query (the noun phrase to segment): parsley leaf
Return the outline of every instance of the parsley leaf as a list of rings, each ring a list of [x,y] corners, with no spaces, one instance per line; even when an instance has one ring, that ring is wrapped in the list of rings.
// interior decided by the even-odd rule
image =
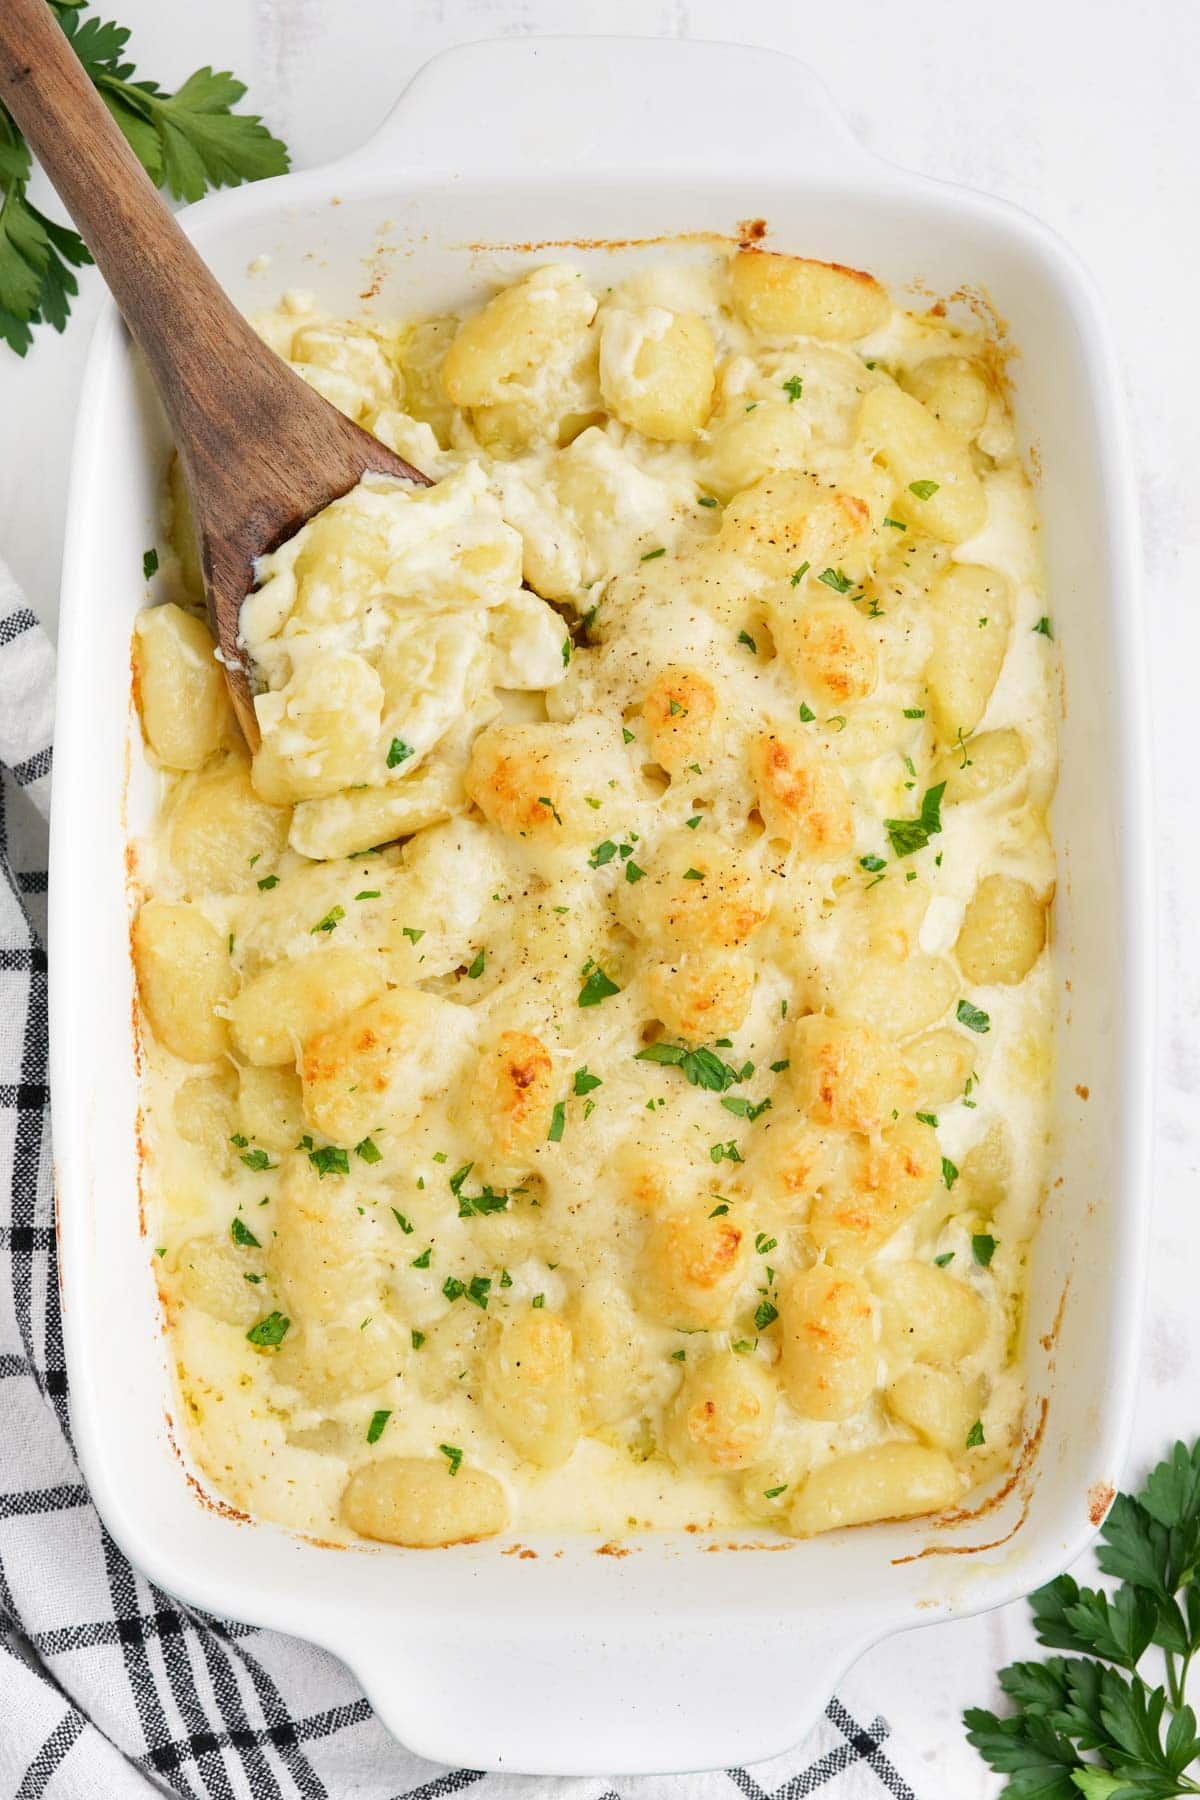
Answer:
[[[979,1034],[987,1034],[990,1029],[990,1015],[963,997],[957,1002],[956,1017],[959,1022],[969,1029]]]
[[[855,584],[839,570],[827,568],[819,575],[818,580],[843,595],[849,592]]]
[[[367,1431],[366,1440],[369,1445],[375,1444],[382,1435],[391,1416],[391,1409],[379,1409],[373,1412]]]
[[[940,484],[935,481],[927,479],[921,479],[908,484],[908,491],[920,500],[928,500],[938,491]]]
[[[885,819],[884,823],[894,855],[900,857],[911,855],[927,846],[931,837],[942,831],[940,808],[946,785],[944,781],[925,791],[918,818],[910,820]]]
[[[577,1004],[581,1007],[588,1007],[597,1005],[620,992],[619,986],[613,982],[599,965],[589,961],[584,968],[584,982],[579,992]],[[634,867],[633,862],[626,862],[627,879],[637,879],[629,876],[629,870]]]
[[[789,404],[793,403],[801,398],[803,391],[803,382],[801,377],[793,375],[782,383],[783,389],[787,393]]]
[[[196,200],[210,187],[234,184],[284,172],[288,166],[287,149],[253,116],[233,111],[246,88],[230,74],[198,69],[174,95],[148,79],[131,80],[135,67],[126,57],[129,29],[92,17],[83,19],[84,7],[69,0],[54,0],[52,9],[87,74],[156,187],[166,185],[176,199]],[[26,196],[32,167],[29,151],[11,116],[0,106],[0,337],[20,356],[29,351],[33,327],[43,322],[62,332],[78,285],[72,271],[92,260],[80,236],[39,211]]]
[[[412,747],[399,737],[395,737],[391,741],[387,754],[386,763],[388,769],[395,768],[412,757],[415,752]]]
[[[1140,1496],[1118,1495],[1101,1530],[1100,1569],[1122,1583],[1112,1592],[1081,1587],[1064,1574],[1029,1596],[1039,1643],[1069,1655],[1011,1665],[1000,1672],[1000,1685],[1016,1711],[1004,1718],[976,1708],[965,1714],[968,1738],[991,1768],[1010,1778],[1003,1792],[1016,1800],[1157,1800],[1200,1792],[1200,1785],[1188,1774],[1200,1753],[1195,1714],[1184,1698],[1188,1664],[1200,1648],[1200,1604],[1196,1597],[1196,1558],[1200,1543],[1200,1445],[1178,1445],[1151,1474]],[[1153,1645],[1163,1652],[1166,1686],[1152,1686],[1139,1672],[1139,1664]],[[974,1422],[965,1447],[976,1448],[985,1441],[981,1420]]]
[[[260,1240],[251,1232],[239,1215],[234,1215],[231,1223],[230,1232],[233,1243],[242,1247],[255,1248],[261,1248]]]
[[[308,1149],[308,1159],[322,1180],[326,1174],[335,1174],[344,1176],[349,1174],[349,1159],[346,1149],[331,1145]]]
[[[290,1328],[292,1321],[277,1311],[273,1311],[248,1330],[245,1335],[248,1342],[258,1347],[278,1347]]]
[[[745,1077],[729,1064],[724,1062],[711,1050],[706,1048],[690,1049],[685,1045],[657,1042],[646,1046],[637,1053],[636,1059],[663,1065],[679,1067],[690,1084],[705,1090],[722,1093]]]

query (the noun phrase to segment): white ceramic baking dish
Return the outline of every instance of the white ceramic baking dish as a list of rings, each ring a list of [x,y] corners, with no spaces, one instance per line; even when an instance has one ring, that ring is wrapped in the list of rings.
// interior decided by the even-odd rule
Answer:
[[[503,1541],[439,1552],[325,1548],[202,1502],[173,1434],[164,1342],[138,1206],[137,1087],[127,935],[125,841],[147,824],[149,787],[129,703],[129,628],[143,597],[141,554],[155,536],[166,439],[163,424],[114,313],[99,326],[80,410],[64,575],[51,890],[52,1069],[67,1350],[76,1441],[93,1495],[115,1539],[146,1574],[192,1605],[309,1637],[346,1659],[395,1734],[426,1757],[483,1768],[561,1773],[666,1771],[754,1762],[797,1742],[852,1659],[886,1633],[1009,1601],[1061,1569],[1085,1547],[1119,1474],[1133,1396],[1147,1200],[1151,881],[1133,478],[1120,405],[1120,381],[1089,282],[1063,246],[1037,222],[992,200],[896,170],[863,151],[807,68],[774,54],[723,45],[565,39],[468,45],[430,63],[369,146],[341,163],[210,198],[185,214],[186,227],[237,301],[252,310],[299,284],[337,311],[412,312],[477,295],[490,276],[565,253],[596,275],[654,248],[549,250],[559,240],[633,240],[768,221],[770,245],[868,268],[902,290],[985,289],[1013,332],[1018,419],[1040,475],[1052,612],[1066,662],[1056,932],[1061,988],[1056,1159],[1028,1306],[1029,1437],[1020,1478],[979,1515],[855,1531],[797,1545],[748,1532],[779,1555],[671,1535],[635,1538],[619,1558],[590,1538],[532,1545],[536,1559],[504,1554]]]

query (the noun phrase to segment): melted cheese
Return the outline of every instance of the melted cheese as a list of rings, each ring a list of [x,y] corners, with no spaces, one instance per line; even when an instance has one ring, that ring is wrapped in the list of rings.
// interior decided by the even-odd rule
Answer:
[[[992,359],[984,339],[900,310],[865,343],[758,342],[730,308],[725,264],[678,261],[631,277],[595,304],[574,275],[534,284],[539,317],[565,291],[572,311],[554,353],[570,380],[518,371],[476,407],[448,407],[426,360],[454,331],[324,320],[294,296],[259,328],[323,392],[439,477],[428,493],[372,476],[265,561],[241,624],[262,688],[256,703],[268,751],[254,779],[292,830],[278,861],[196,892],[172,859],[171,818],[206,776],[163,772],[162,824],[148,858],[150,892],[198,906],[226,938],[240,985],[340,948],[373,959],[383,991],[421,990],[454,1011],[405,1054],[407,1106],[381,1088],[378,1118],[318,1176],[310,1045],[294,1043],[307,1087],[280,1073],[277,1134],[258,1136],[264,1073],[237,1065],[187,1066],[150,1037],[144,1093],[159,1272],[193,1454],[224,1496],[260,1516],[336,1538],[347,1475],[383,1455],[434,1456],[447,1444],[502,1482],[516,1531],[781,1522],[810,1469],[853,1450],[913,1436],[883,1394],[905,1363],[879,1339],[875,1389],[847,1419],[803,1417],[781,1392],[769,1438],[745,1468],[680,1466],[666,1453],[680,1380],[711,1351],[746,1357],[777,1375],[779,1284],[820,1257],[806,1229],[811,1194],[783,1198],[771,1169],[800,1116],[789,1065],[796,1019],[821,1010],[876,1026],[861,1000],[881,962],[873,936],[900,933],[909,954],[949,959],[980,877],[998,871],[1049,897],[1055,870],[1044,818],[1055,771],[1053,653],[1044,634],[1037,522],[998,385],[971,457],[988,506],[984,530],[954,547],[889,521],[905,502],[854,436],[861,395],[937,355]],[[962,1490],[1005,1465],[1020,1430],[1020,1299],[1045,1176],[1055,978],[1048,949],[1019,982],[973,989],[959,976],[938,1027],[972,1048],[971,1079],[931,1109],[943,1181],[877,1250],[867,1271],[936,1258],[985,1302],[987,1333],[959,1370],[974,1393],[985,1446],[953,1451]],[[955,564],[979,565],[1007,579],[1012,621],[998,679],[960,758],[983,732],[1019,731],[1025,767],[989,799],[941,808],[940,831],[912,856],[894,854],[884,821],[917,817],[937,757],[925,675],[936,637],[930,589]],[[570,1325],[581,1431],[567,1460],[545,1469],[519,1453],[484,1398],[501,1325],[535,1306]],[[704,318],[718,347],[715,412],[693,442],[654,442],[603,413],[595,380],[624,379],[682,309]],[[647,1303],[643,1245],[649,1214],[692,1205],[738,1222],[746,1263],[716,1327],[684,1331]],[[793,579],[729,530],[729,502],[782,468],[859,497],[870,526]],[[685,1067],[640,1058],[648,1039],[684,1044],[658,1017],[663,986],[703,951],[720,971],[748,957],[753,984],[741,1023],[702,1041],[730,1086],[692,1085]],[[753,773],[756,741],[773,731],[839,778],[849,806],[848,837],[829,858],[766,830]],[[473,1071],[500,1032],[528,1033],[547,1053],[554,1110],[538,1142],[506,1160],[481,1113]],[[866,629],[879,677],[866,697],[821,699],[773,641],[773,623],[833,600]],[[524,724],[567,747],[533,797],[563,828],[504,829],[495,786],[480,816],[470,755],[482,731]],[[664,768],[693,708],[670,698],[656,735],[647,692],[681,669],[705,681],[717,702],[702,748]],[[766,917],[748,934],[722,923],[719,857],[730,855]],[[246,1332],[269,1313],[290,1321],[279,1347],[255,1347]],[[306,1267],[288,1233],[319,1213]],[[988,1014],[983,1035],[957,1022],[960,998]],[[684,924],[664,924],[662,895],[674,877]],[[500,1211],[473,1211],[470,1195],[507,1194]],[[997,1240],[987,1267],[971,1249],[981,1233]],[[605,998],[580,1003],[601,972]],[[606,1321],[618,1350],[599,1356]]]

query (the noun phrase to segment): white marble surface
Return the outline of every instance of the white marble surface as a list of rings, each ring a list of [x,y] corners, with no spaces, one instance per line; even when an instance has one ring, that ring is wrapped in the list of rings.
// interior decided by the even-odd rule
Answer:
[[[1011,0],[1002,8],[967,0],[925,0],[909,9],[871,0],[821,7],[774,0],[494,0],[205,0],[114,0],[102,9],[134,27],[133,50],[146,71],[169,83],[207,61],[252,81],[252,98],[305,166],[349,149],[372,130],[415,68],[437,49],[475,37],[571,31],[733,39],[800,55],[822,74],[866,143],[896,162],[995,192],[1040,214],[1077,248],[1097,276],[1117,332],[1136,441],[1146,549],[1146,623],[1153,671],[1160,910],[1161,1017],[1158,1035],[1157,1177],[1148,1326],[1131,1477],[1175,1436],[1200,1434],[1200,1311],[1195,1304],[1200,1164],[1200,841],[1193,737],[1200,652],[1200,387],[1194,340],[1199,277],[1200,13],[1191,0]],[[64,340],[43,334],[25,364],[0,349],[0,547],[45,619],[54,620],[68,461],[79,375],[97,290],[94,272]],[[929,1762],[929,1795],[975,1800],[998,1791],[962,1738],[958,1711],[993,1694],[996,1667],[1031,1647],[1022,1606],[912,1634],[875,1649],[865,1663],[879,1706]]]

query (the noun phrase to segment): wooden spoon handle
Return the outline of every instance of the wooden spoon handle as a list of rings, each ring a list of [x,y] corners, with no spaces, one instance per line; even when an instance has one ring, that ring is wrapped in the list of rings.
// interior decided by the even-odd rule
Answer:
[[[222,291],[160,197],[94,87],[45,0],[2,0],[0,7],[0,95],[71,214],[154,373],[174,426],[181,406],[201,404],[209,384],[198,378],[215,342],[239,346],[257,338]]]

